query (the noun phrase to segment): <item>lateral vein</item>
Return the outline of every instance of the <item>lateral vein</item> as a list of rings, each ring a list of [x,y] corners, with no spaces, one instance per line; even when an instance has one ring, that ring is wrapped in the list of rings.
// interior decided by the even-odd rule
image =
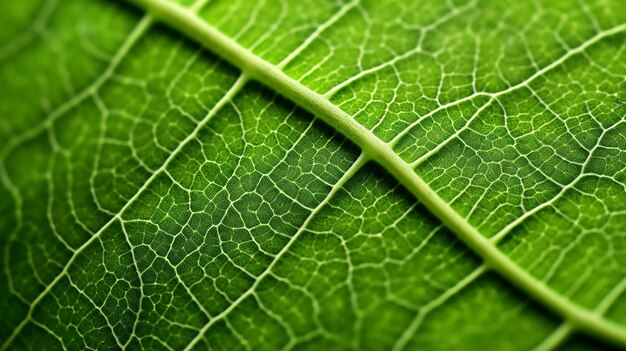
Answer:
[[[457,213],[451,206],[435,193],[425,181],[387,144],[322,95],[310,89],[281,71],[280,68],[260,58],[185,8],[166,0],[131,0],[164,22],[188,36],[239,68],[247,75],[281,94],[328,124],[360,147],[365,155],[383,166],[436,216],[477,254],[483,259],[488,266],[520,289],[569,322],[577,329],[605,339],[626,347],[626,328],[601,316],[596,312],[581,307],[558,293],[533,276],[508,257]],[[626,23],[600,33],[579,47],[571,51],[550,65],[539,71],[521,84],[528,84],[542,74],[552,69],[575,54],[581,52],[601,39],[618,33],[626,29]]]
[[[225,104],[229,103],[234,96],[241,90],[248,80],[246,75],[242,74],[234,83],[227,92],[215,105],[203,119],[195,128],[192,133],[185,138],[176,148],[165,161],[144,183],[141,187],[129,201],[95,233],[84,243],[77,249],[73,252],[71,257],[60,272],[31,303],[25,318],[20,322],[7,339],[0,347],[0,350],[4,350],[9,347],[20,332],[32,318],[35,307],[46,297],[53,287],[67,275],[69,270],[81,252],[82,252],[101,236],[110,226],[118,220],[122,221],[122,217],[126,210],[142,195],[144,191],[168,166],[171,162],[187,144],[196,138],[199,132]]]

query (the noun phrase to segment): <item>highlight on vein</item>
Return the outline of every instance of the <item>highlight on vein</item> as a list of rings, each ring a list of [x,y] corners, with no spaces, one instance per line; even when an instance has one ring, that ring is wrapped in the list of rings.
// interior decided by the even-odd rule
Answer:
[[[36,0],[5,5],[0,17],[0,216],[1,271],[0,276],[0,350],[321,350],[602,350],[626,348],[626,107],[626,13],[620,0],[572,1],[401,0],[281,1],[133,0],[129,1]]]

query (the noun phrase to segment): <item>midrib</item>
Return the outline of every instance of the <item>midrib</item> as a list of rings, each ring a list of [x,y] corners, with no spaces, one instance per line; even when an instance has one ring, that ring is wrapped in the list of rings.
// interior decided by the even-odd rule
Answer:
[[[561,316],[577,329],[626,347],[626,327],[605,319],[597,313],[579,306],[556,292],[534,277],[504,254],[488,239],[481,234],[435,193],[423,179],[416,174],[409,164],[400,158],[389,145],[381,140],[322,95],[310,89],[284,73],[276,66],[257,56],[185,8],[165,0],[132,0],[137,4],[171,26],[195,40],[240,69],[248,76],[262,83],[284,96],[322,120],[359,146],[367,157],[382,165],[452,231],[483,259],[488,266],[540,303]],[[586,47],[604,37],[617,33],[615,29],[604,33],[583,46]],[[563,62],[566,58],[562,58],[554,62]],[[567,53],[567,57],[574,53]]]

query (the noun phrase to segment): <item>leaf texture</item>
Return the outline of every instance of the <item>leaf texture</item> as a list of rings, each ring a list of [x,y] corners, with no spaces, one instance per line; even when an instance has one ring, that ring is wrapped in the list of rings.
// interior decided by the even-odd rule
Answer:
[[[518,350],[626,348],[626,104],[626,14],[620,1],[386,1],[311,2],[194,1],[139,0],[128,3],[93,0],[41,1],[6,5],[0,39],[1,114],[0,127],[0,240],[4,268],[0,274],[0,337],[3,349],[230,349]]]

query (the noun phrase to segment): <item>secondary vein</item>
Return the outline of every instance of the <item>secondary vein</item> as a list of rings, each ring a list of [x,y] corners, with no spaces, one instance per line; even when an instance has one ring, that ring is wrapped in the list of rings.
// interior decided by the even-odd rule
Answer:
[[[560,315],[578,329],[620,345],[626,346],[626,328],[601,316],[597,313],[580,306],[559,294],[529,273],[508,257],[457,213],[451,206],[435,193],[425,181],[387,144],[322,95],[310,89],[287,75],[278,67],[257,56],[185,8],[165,0],[134,0],[134,2],[174,28],[187,35],[239,68],[247,75],[271,88],[322,120],[362,148],[365,155],[383,166],[451,230],[477,254],[482,257],[487,265],[506,279],[551,310]],[[601,33],[540,71],[545,72],[605,37],[619,33],[626,28],[625,24]],[[537,74],[529,78],[525,83],[535,79]]]

